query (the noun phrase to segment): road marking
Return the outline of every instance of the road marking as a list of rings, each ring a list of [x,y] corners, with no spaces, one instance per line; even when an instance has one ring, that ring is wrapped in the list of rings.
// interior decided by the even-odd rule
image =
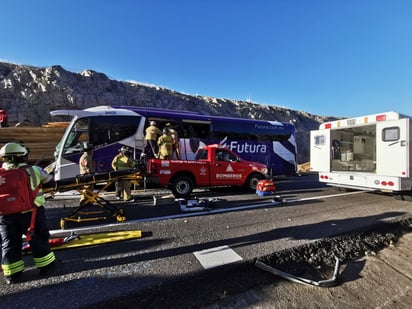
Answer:
[[[216,209],[211,209],[203,211],[194,212],[186,213],[181,213],[173,215],[132,220],[123,222],[122,221],[121,225],[126,228],[127,226],[142,222],[150,222],[155,221],[175,219],[205,215],[232,212],[240,210],[254,209],[298,202],[302,202],[311,200],[331,198],[341,196],[359,194],[367,192],[368,191],[357,191],[353,192],[348,192],[329,195],[309,197],[306,198],[288,199],[277,201],[274,200],[269,202],[258,202],[255,204],[244,205],[236,207]],[[91,230],[96,231],[103,230],[110,227],[119,227],[119,223],[115,223],[111,224],[95,225],[86,227],[69,229],[61,230],[51,230],[50,233],[52,235],[63,232],[85,232]]]
[[[201,251],[197,251],[193,253],[203,267],[204,269],[208,269],[228,264],[244,260],[241,256],[240,256],[232,249],[228,246],[223,246],[207,249]]]
[[[319,199],[323,199],[335,197],[350,195],[359,194],[367,192],[370,192],[368,191],[355,191],[353,192],[348,192],[335,194],[320,196],[316,196],[305,198],[299,199],[299,201],[306,201]]]

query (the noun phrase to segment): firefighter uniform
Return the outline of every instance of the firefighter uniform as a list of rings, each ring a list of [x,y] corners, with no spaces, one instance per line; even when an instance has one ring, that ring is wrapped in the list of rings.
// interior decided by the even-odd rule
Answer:
[[[130,158],[131,150],[127,147],[123,146],[120,150],[120,153],[113,158],[112,163],[112,168],[116,171],[120,171],[135,168],[136,166],[136,162]],[[133,202],[134,200],[132,199],[131,190],[131,182],[130,180],[120,179],[119,182],[118,186],[123,189],[123,199],[126,201]]]
[[[95,163],[93,159],[93,146],[87,143],[86,142],[83,146],[84,153],[82,155],[79,160],[80,174],[82,175],[92,173],[96,172],[95,171]],[[80,198],[80,202],[82,206],[86,202],[86,198],[84,194],[82,194]],[[94,189],[94,185],[85,185],[85,191]]]
[[[173,152],[174,140],[172,136],[170,136],[170,135],[167,128],[166,127],[163,131],[163,135],[158,139],[159,151],[158,156],[160,159],[164,159],[171,160],[173,156]]]
[[[157,142],[158,138],[162,133],[162,131],[156,126],[156,122],[151,120],[150,125],[150,126],[146,128],[145,133],[145,143],[146,143],[144,152],[147,156],[148,159],[153,158],[158,151],[158,147]]]
[[[173,154],[174,154],[173,158],[176,158],[177,160],[181,160],[180,147],[179,140],[179,136],[178,132],[174,129],[171,123],[167,123],[166,126],[167,130],[168,128],[169,133],[173,140]]]
[[[18,163],[7,162],[3,163],[3,168],[7,169],[24,167],[29,175],[30,179],[31,190],[37,193],[34,200],[34,205],[37,207],[34,230],[29,241],[35,266],[40,270],[40,275],[44,274],[54,266],[56,259],[54,253],[51,251],[49,243],[49,228],[48,230],[44,206],[46,202],[42,189],[37,190],[40,185],[48,182],[53,179],[52,175],[47,174],[43,169],[37,166],[29,166],[21,160],[16,160]],[[31,224],[32,214],[32,210],[26,212],[0,216],[0,230],[2,255],[1,266],[5,277],[8,284],[12,283],[24,270],[24,262],[22,258],[22,235],[26,234]],[[0,156],[3,157],[7,156],[7,150],[22,147],[18,144],[14,143],[7,143],[0,151]],[[27,153],[23,153],[23,157],[28,155],[28,150]]]

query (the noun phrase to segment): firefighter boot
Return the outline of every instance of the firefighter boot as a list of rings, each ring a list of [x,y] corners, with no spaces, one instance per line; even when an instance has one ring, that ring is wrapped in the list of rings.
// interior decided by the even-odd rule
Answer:
[[[14,274],[9,276],[5,276],[5,280],[6,284],[10,285],[15,283],[19,282],[19,279],[22,273],[22,271],[21,271],[19,272],[18,272]]]
[[[54,260],[54,261],[46,266],[39,268],[39,276],[44,277],[42,276],[46,276],[52,274],[54,270],[55,270],[58,263],[57,260]]]

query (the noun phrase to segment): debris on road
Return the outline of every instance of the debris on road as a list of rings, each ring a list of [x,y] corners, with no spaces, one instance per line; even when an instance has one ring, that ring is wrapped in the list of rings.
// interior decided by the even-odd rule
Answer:
[[[334,269],[333,276],[329,279],[321,280],[317,281],[301,277],[282,271],[270,266],[257,260],[254,265],[261,269],[288,280],[293,282],[321,287],[327,287],[336,286],[339,269],[339,259],[336,258],[335,268]]]
[[[208,199],[200,199],[197,198],[193,199],[180,199],[178,200],[180,207],[183,212],[198,211],[203,211],[211,209],[216,207],[216,202],[219,200],[214,198]]]

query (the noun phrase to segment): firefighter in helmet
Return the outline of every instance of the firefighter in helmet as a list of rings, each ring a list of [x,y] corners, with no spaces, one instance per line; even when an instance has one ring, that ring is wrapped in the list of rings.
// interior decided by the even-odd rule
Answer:
[[[90,144],[86,142],[84,143],[83,144],[83,153],[79,160],[80,174],[81,175],[95,173],[96,168],[95,167],[95,162],[93,158],[93,145]],[[80,198],[80,203],[82,206],[86,206],[89,202],[85,195],[86,194],[82,194]],[[87,194],[87,191],[93,191],[94,187],[94,185],[85,185],[84,188],[83,192]]]
[[[163,130],[163,134],[159,137],[158,142],[159,148],[158,152],[158,156],[160,159],[164,159],[169,160],[173,159],[173,150],[174,140],[170,134],[168,129],[166,126]]]
[[[173,140],[173,159],[174,157],[178,160],[181,160],[180,148],[179,139],[179,135],[174,126],[172,123],[166,123],[165,127],[168,129],[169,133]]]
[[[137,164],[131,157],[132,153],[131,149],[126,146],[122,146],[119,151],[119,154],[115,156],[112,162],[112,168],[116,171],[120,171],[135,168]],[[124,201],[129,202],[134,202],[131,193],[131,181],[124,179],[119,179],[116,183],[116,196],[121,199],[121,193]]]
[[[154,121],[150,121],[150,126],[147,127],[145,131],[145,147],[144,152],[147,157],[147,159],[153,158],[157,155],[158,149],[157,141],[160,136],[162,135],[162,131],[158,128],[156,122]]]
[[[56,258],[49,245],[49,232],[46,219],[44,206],[46,202],[45,198],[41,189],[41,185],[53,181],[53,176],[48,174],[40,166],[28,166],[27,161],[29,151],[27,148],[17,143],[6,143],[0,150],[0,156],[4,162],[1,168],[10,169],[24,168],[26,171],[30,180],[30,188],[33,192],[37,192],[34,199],[33,206],[37,207],[35,213],[35,228],[29,241],[35,266],[39,269],[40,277],[45,275],[56,265]],[[1,266],[7,284],[11,284],[17,281],[24,269],[24,262],[22,258],[22,235],[27,232],[31,224],[33,209],[26,212],[0,216],[0,232],[2,252]]]

